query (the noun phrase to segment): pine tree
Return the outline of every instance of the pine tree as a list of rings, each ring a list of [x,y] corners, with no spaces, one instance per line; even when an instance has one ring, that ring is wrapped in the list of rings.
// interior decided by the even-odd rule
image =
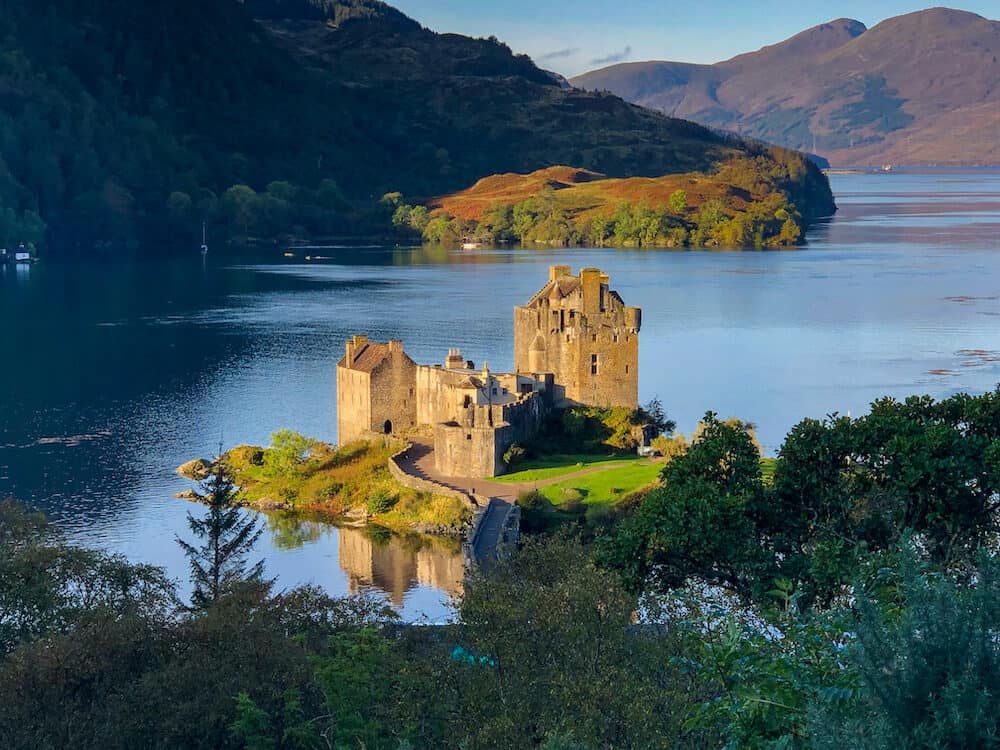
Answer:
[[[264,531],[253,517],[245,517],[239,506],[240,495],[226,467],[217,462],[201,487],[208,506],[208,513],[202,518],[196,518],[189,512],[188,523],[192,532],[202,543],[198,546],[176,538],[191,564],[191,577],[194,587],[192,594],[192,608],[206,609],[241,583],[261,583],[263,575],[263,561],[258,561],[247,570],[245,556],[254,546]]]

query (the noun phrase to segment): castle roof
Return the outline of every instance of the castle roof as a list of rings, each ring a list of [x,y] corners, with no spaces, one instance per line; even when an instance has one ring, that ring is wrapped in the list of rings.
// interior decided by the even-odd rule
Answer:
[[[357,348],[353,353],[353,361],[349,362],[347,356],[341,359],[339,366],[358,371],[371,373],[391,355],[391,350],[389,344],[374,342],[368,342]]]
[[[532,306],[537,302],[544,298],[558,299],[565,298],[580,287],[581,281],[579,277],[571,276],[562,276],[554,280],[549,281],[532,297],[527,306]]]

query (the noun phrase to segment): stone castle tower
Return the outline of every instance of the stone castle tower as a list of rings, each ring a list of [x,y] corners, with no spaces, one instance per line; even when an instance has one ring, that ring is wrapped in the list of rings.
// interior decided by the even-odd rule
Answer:
[[[416,423],[417,402],[415,394],[417,365],[404,351],[402,341],[392,340],[387,343],[370,342],[366,336],[359,335],[346,342],[344,358],[339,362],[337,369],[338,439],[341,445],[362,439],[371,433],[390,434],[411,429]]]
[[[560,394],[566,402],[598,406],[638,407],[638,336],[641,325],[641,309],[626,306],[618,293],[609,288],[609,276],[596,268],[583,268],[578,276],[572,276],[570,266],[552,266],[547,284],[524,306],[515,308],[514,335],[516,373],[552,373]]]

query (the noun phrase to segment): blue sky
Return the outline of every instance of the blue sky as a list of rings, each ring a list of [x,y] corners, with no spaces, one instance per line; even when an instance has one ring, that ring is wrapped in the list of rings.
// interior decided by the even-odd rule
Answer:
[[[496,35],[518,52],[527,52],[542,66],[570,76],[613,62],[661,59],[706,63],[715,62],[779,41],[809,27],[840,17],[854,18],[871,27],[883,19],[932,6],[896,0],[685,0],[490,0],[388,0],[393,5],[435,31],[463,33],[474,36]],[[994,19],[1000,18],[1000,0],[969,0],[960,8]]]

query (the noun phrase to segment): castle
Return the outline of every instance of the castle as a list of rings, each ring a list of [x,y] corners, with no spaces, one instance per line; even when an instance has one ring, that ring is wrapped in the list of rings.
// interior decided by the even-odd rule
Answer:
[[[424,425],[433,429],[435,469],[446,477],[492,477],[506,470],[504,455],[513,444],[527,442],[536,435],[550,410],[575,405],[638,407],[638,336],[641,325],[641,310],[626,306],[620,296],[610,289],[610,277],[598,269],[585,268],[575,277],[568,266],[552,266],[547,284],[524,306],[515,308],[514,331],[515,373],[493,373],[462,359],[459,349],[450,349],[443,364],[419,365],[404,352],[402,341],[372,342],[365,336],[355,336],[347,342],[345,355],[337,367],[338,434],[341,445],[374,435],[404,434]]]

